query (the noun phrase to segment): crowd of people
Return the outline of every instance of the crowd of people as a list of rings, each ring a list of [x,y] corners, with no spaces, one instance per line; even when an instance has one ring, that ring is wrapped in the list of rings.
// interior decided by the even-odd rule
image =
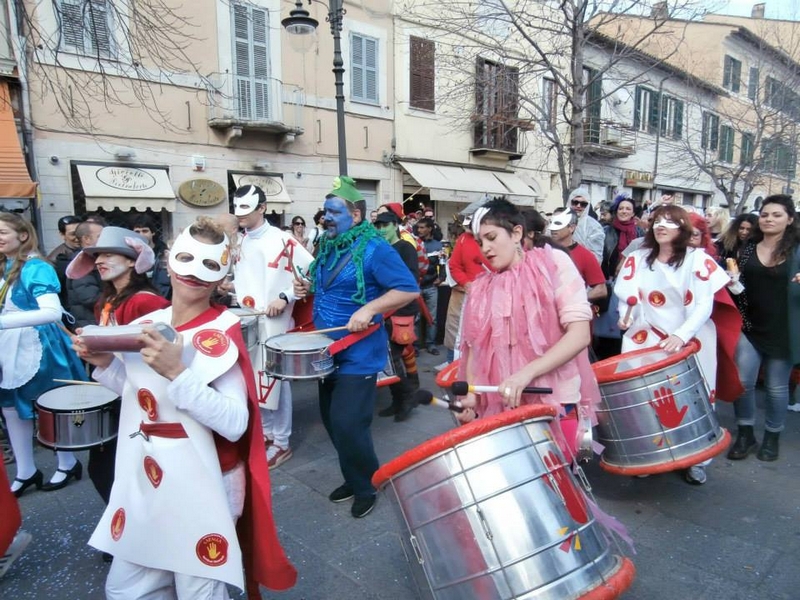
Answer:
[[[279,543],[270,507],[269,471],[291,459],[292,383],[274,376],[267,365],[265,341],[298,328],[324,329],[338,348],[332,357],[333,371],[318,382],[320,416],[338,457],[343,482],[328,495],[333,503],[352,501],[351,516],[362,519],[373,510],[377,493],[370,480],[378,467],[371,431],[373,414],[402,421],[411,415],[420,383],[415,359],[422,351],[438,357],[441,342],[448,354],[440,369],[458,358],[460,379],[497,386],[497,392],[465,395],[457,420],[465,423],[528,404],[551,404],[559,409],[559,445],[573,456],[583,427],[592,427],[601,396],[591,365],[592,361],[650,347],[676,354],[694,340],[699,343],[698,364],[710,398],[733,402],[738,430],[727,458],[776,461],[787,411],[792,367],[800,362],[800,230],[791,196],[766,197],[758,212],[729,219],[727,210],[709,209],[705,216],[675,204],[668,195],[646,208],[624,194],[595,210],[586,188],[571,191],[565,208],[547,216],[497,198],[467,208],[444,233],[431,208],[407,214],[401,203],[386,203],[370,213],[352,178],[337,176],[310,230],[299,214],[283,229],[272,224],[263,190],[250,184],[235,190],[232,215],[199,218],[167,247],[150,216],[140,215],[126,227],[109,226],[99,215],[63,217],[57,225],[64,242],[43,258],[33,226],[17,214],[0,212],[0,333],[7,351],[0,355],[0,402],[7,439],[6,462],[15,462],[16,474],[0,495],[0,509],[12,511],[29,488],[55,492],[83,476],[83,466],[71,452],[58,450],[58,468],[47,481],[34,462],[35,399],[65,381],[103,384],[122,398],[117,439],[90,448],[87,472],[107,507],[90,541],[112,564],[105,587],[108,598],[148,597],[170,589],[179,598],[227,598],[226,583],[252,592],[260,584],[278,590],[292,586],[297,575]],[[90,324],[105,327],[137,326],[137,351],[92,348],[81,334]],[[30,540],[15,518],[0,524],[1,569],[6,570]],[[391,404],[376,411],[378,375],[392,365]],[[755,388],[761,376],[766,390],[765,430],[756,436]],[[257,344],[246,346],[239,317],[228,305],[255,316]],[[706,460],[685,470],[686,482],[700,486],[706,481]],[[530,393],[529,386],[557,390],[556,394]]]

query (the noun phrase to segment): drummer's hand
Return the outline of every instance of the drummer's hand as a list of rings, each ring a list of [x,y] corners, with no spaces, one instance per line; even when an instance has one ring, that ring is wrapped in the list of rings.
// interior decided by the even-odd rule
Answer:
[[[375,313],[365,305],[358,309],[350,318],[347,324],[348,331],[353,332],[358,332],[366,330],[371,324]]]
[[[512,409],[517,408],[521,403],[522,390],[528,385],[533,378],[528,373],[528,369],[524,368],[503,380],[499,385],[499,392],[503,400],[505,406]]]
[[[265,311],[268,317],[275,317],[281,315],[288,304],[285,300],[279,298],[279,299],[272,301],[267,307]]]
[[[659,343],[659,347],[668,352],[676,352],[680,350],[686,343],[677,336],[673,334],[664,340]]]
[[[294,278],[293,283],[293,292],[296,298],[300,299],[306,297],[308,294],[311,286],[311,282],[309,280],[303,279]]]
[[[621,331],[625,331],[630,327],[632,323],[631,321],[627,321],[622,318],[618,320],[618,327]]]
[[[453,413],[457,421],[462,424],[468,423],[477,418],[477,414],[475,410],[477,406],[477,394],[470,392],[466,396],[459,398],[458,403],[465,409],[462,411]]]
[[[144,327],[141,336],[144,346],[140,353],[145,363],[160,375],[172,381],[182,373],[186,368],[182,361],[183,343],[181,334],[178,335],[174,343],[167,340],[159,331],[152,327]]]
[[[73,350],[75,351],[79,358],[97,367],[105,369],[113,362],[114,356],[111,352],[91,352],[86,347],[79,336],[83,332],[82,328],[78,328],[75,335],[70,335]]]

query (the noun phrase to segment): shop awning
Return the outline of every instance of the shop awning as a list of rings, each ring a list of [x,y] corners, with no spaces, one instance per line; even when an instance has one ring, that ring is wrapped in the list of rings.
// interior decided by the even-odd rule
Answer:
[[[287,192],[282,178],[278,176],[274,176],[259,174],[235,172],[231,172],[230,174],[237,188],[246,185],[255,185],[261,188],[265,193],[267,200],[267,204],[288,204],[292,202],[291,198]]]
[[[21,149],[11,104],[10,95],[7,82],[0,80],[0,198],[35,198],[37,184],[31,180]]]
[[[86,210],[91,211],[99,209],[112,210],[117,208],[124,211],[134,210],[143,211],[149,209],[157,212],[163,209],[172,212],[176,207],[175,194],[166,169],[152,168],[142,168],[114,165],[76,165],[86,200]]]
[[[398,161],[400,166],[422,187],[429,188],[431,200],[466,203],[479,201],[487,195],[492,196],[504,195],[512,202],[519,205],[534,205],[536,195],[534,190],[513,173],[500,171],[485,170],[459,166],[441,165],[403,161]]]

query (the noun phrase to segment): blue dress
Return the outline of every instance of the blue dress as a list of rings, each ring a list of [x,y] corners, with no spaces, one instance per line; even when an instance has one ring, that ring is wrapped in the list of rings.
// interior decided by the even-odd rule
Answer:
[[[55,322],[31,327],[12,328],[0,330],[0,407],[15,407],[21,419],[32,419],[34,415],[33,403],[42,393],[60,386],[53,379],[87,380],[86,372],[80,360],[72,349],[70,339]],[[18,280],[13,284],[2,309],[2,314],[39,309],[36,298],[49,293],[58,294],[60,286],[55,269],[50,264],[39,258],[30,258],[23,267]],[[6,273],[10,269],[11,261],[6,262]]]

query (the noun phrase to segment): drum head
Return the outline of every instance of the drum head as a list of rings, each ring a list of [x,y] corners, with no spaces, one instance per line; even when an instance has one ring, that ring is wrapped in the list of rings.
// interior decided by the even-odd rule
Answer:
[[[591,365],[599,384],[615,382],[635,378],[655,372],[665,367],[676,364],[686,359],[699,351],[699,345],[696,340],[692,340],[677,353],[669,353],[657,347],[648,348],[625,353],[604,360]]]
[[[312,351],[325,348],[333,343],[333,339],[323,334],[311,333],[288,333],[271,337],[266,341],[266,345],[270,348],[279,351]]]
[[[117,399],[118,395],[114,391],[99,385],[78,384],[64,386],[50,390],[39,397],[36,402],[42,408],[55,412],[69,412],[79,410],[87,410],[101,407]]]

